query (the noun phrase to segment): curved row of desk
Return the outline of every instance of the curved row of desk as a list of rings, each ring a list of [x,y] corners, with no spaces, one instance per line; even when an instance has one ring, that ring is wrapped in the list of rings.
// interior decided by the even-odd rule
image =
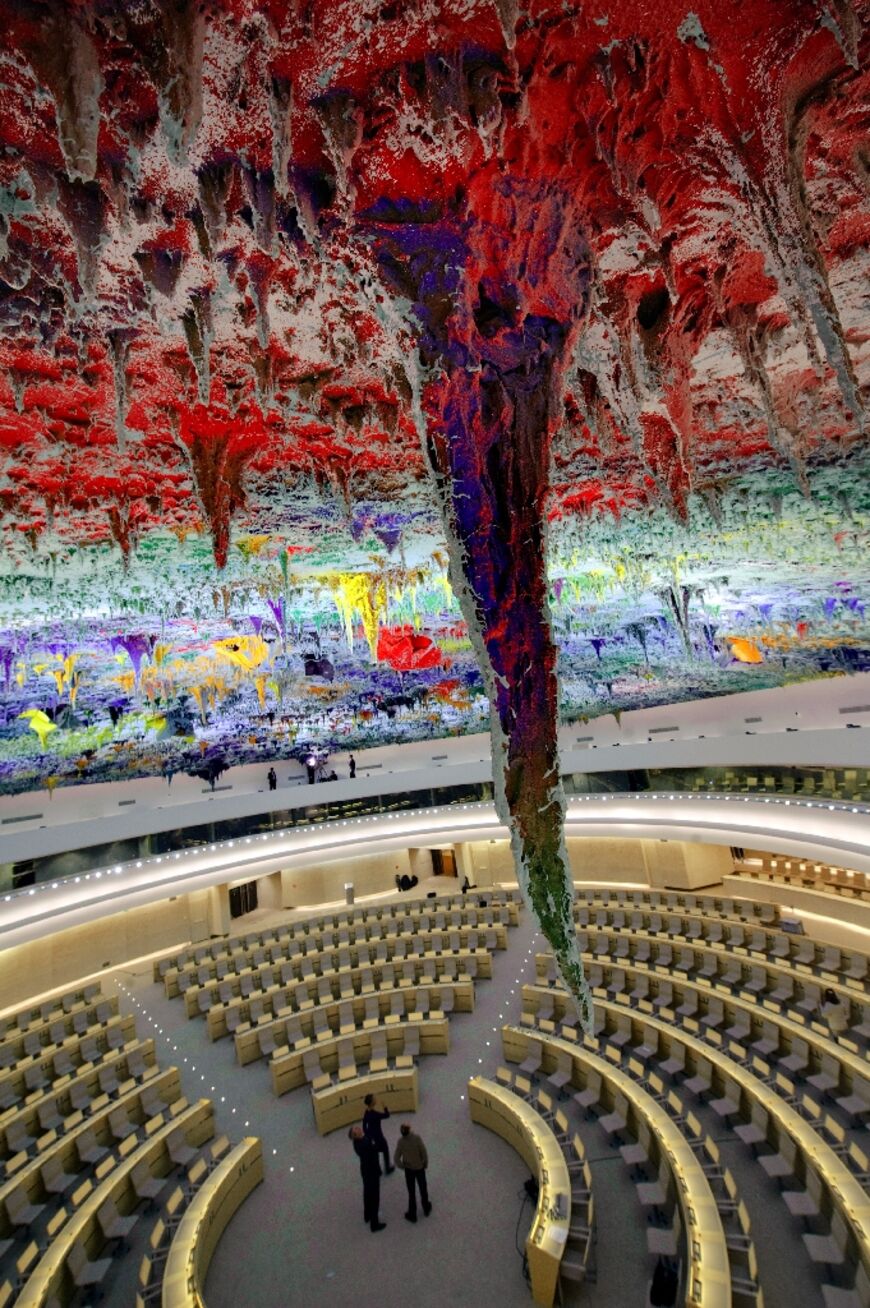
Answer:
[[[630,1057],[634,1047],[642,1047],[642,1025],[648,1023],[658,1031],[663,1048],[681,1045],[687,1073],[693,1074],[707,1066],[723,1094],[727,1089],[726,1076],[740,1089],[741,1101],[735,1105],[735,1112],[740,1112],[743,1096],[748,1105],[757,1105],[766,1112],[767,1142],[772,1147],[802,1160],[805,1171],[815,1173],[823,1191],[829,1195],[832,1212],[840,1213],[847,1229],[852,1232],[860,1264],[866,1273],[870,1272],[870,1196],[838,1152],[772,1088],[731,1057],[711,1062],[709,1046],[695,1036],[654,1014],[629,1015],[632,1023],[632,1047],[626,1046],[629,1061],[645,1079],[651,1071],[644,1063]],[[529,1038],[540,1039],[545,1055],[545,1064],[555,1069],[559,1055],[572,1052],[578,1047],[566,1031],[561,1038],[537,1028],[511,1028],[512,1048],[526,1050]],[[615,1030],[619,1019],[627,1017],[625,1007],[606,1000],[596,1000],[596,1007],[606,1014],[608,1027]],[[608,1044],[604,1048],[608,1060],[621,1061],[623,1052]],[[598,1049],[599,1041],[585,1036],[584,1043]]]
[[[272,1005],[256,1022],[241,1025],[234,1031],[235,1055],[242,1066],[261,1057],[259,1035],[270,1031],[278,1043],[287,1030],[287,1023],[295,1017],[303,1025],[313,1022],[313,1013],[318,1010],[338,1029],[341,1005],[351,1005],[357,1024],[369,1016],[366,1010],[371,999],[382,1009],[395,993],[413,995],[425,990],[433,1000],[449,989],[457,1012],[474,1012],[474,982],[468,973],[461,974],[463,980],[456,980],[436,971],[428,975],[420,968],[413,979],[383,972],[375,984],[375,975],[357,978],[360,989],[353,988],[354,974],[336,973],[338,996],[330,989],[327,994],[313,983],[294,990],[292,995],[279,989],[272,996]],[[485,977],[492,975],[492,964],[478,969],[478,976]]]
[[[222,1160],[201,1185],[184,1213],[171,1243],[163,1275],[162,1292],[162,1308],[204,1308],[204,1287],[208,1268],[223,1231],[237,1210],[263,1178],[262,1142],[256,1137],[245,1137]]]
[[[764,1043],[764,1057],[767,1061],[781,1049],[789,1056],[801,1041],[815,1054],[819,1067],[828,1069],[831,1076],[830,1090],[855,1097],[857,1115],[870,1110],[870,1068],[866,1058],[846,1042],[833,1040],[827,1024],[799,1021],[793,1010],[785,1011],[773,1001],[749,997],[660,970],[654,974],[658,980],[667,982],[668,989],[653,996],[651,991],[636,1000],[636,1012],[652,1014],[656,1010],[679,1015],[683,1029],[691,1033],[699,1032],[714,1003],[721,1007],[722,1017],[715,1025],[746,1033],[730,1037],[709,1025],[705,1035],[707,1040],[719,1048],[731,1049],[736,1057],[749,1058],[754,1043]],[[632,1009],[632,996],[640,981],[650,977],[648,969],[621,961],[608,964],[593,964],[601,970],[601,983],[592,986],[598,999],[610,994],[617,1004]],[[567,1016],[572,1012],[567,993],[559,1015]],[[635,990],[620,985],[621,975],[633,979]],[[553,993],[549,986],[540,985],[540,991]]]
[[[722,946],[737,957],[766,959],[792,969],[805,977],[852,988],[859,995],[866,995],[867,955],[854,951],[845,958],[841,949],[828,946],[819,957],[817,947],[809,937],[786,932],[769,925],[754,925],[739,921],[707,917],[684,910],[668,912],[648,907],[631,909],[605,905],[598,908],[574,905],[574,918],[578,927],[587,930],[615,930],[630,934],[647,934],[655,938],[690,947]]]
[[[744,961],[723,946],[681,946],[679,957],[675,957],[672,942],[644,933],[630,933],[612,930],[600,930],[591,949],[588,933],[577,933],[581,951],[591,960],[643,967],[664,977],[687,975],[694,971],[699,984],[719,985],[752,1001],[770,994],[772,998],[790,1002],[797,1016],[810,1020],[817,1016],[822,997],[821,988],[814,980],[803,976],[790,967],[759,958],[748,960],[752,975],[744,976]],[[826,981],[844,1007],[848,1019],[854,1015],[845,1034],[857,1051],[870,1035],[870,997],[834,981]],[[550,955],[538,955],[537,974],[544,984],[557,980],[555,965]]]
[[[686,1138],[660,1105],[646,1091],[623,1072],[590,1049],[576,1046],[555,1036],[547,1036],[544,1041],[551,1060],[551,1070],[555,1071],[559,1054],[571,1056],[573,1085],[584,1086],[590,1069],[596,1071],[612,1097],[619,1093],[628,1101],[638,1118],[646,1122],[653,1140],[664,1153],[676,1183],[676,1192],[686,1239],[689,1268],[685,1302],[688,1308],[728,1308],[732,1300],[728,1250],[719,1212],[708,1181]],[[502,1030],[504,1056],[508,1062],[522,1063],[528,1054],[530,1031],[506,1024]]]
[[[75,1287],[69,1266],[70,1259],[80,1250],[88,1259],[101,1250],[106,1239],[98,1216],[108,1201],[120,1213],[131,1210],[139,1202],[131,1180],[134,1169],[143,1164],[155,1175],[167,1175],[175,1167],[168,1151],[168,1138],[181,1129],[190,1146],[199,1147],[214,1135],[213,1104],[204,1099],[185,1108],[167,1122],[160,1123],[146,1140],[138,1144],[97,1183],[88,1197],[73,1213],[57,1234],[27,1280],[17,1301],[20,1308],[44,1308],[51,1301],[66,1303],[72,1298]]]
[[[258,932],[223,936],[204,944],[189,946],[178,953],[159,956],[153,962],[153,980],[161,983],[170,970],[180,971],[228,957],[238,951],[269,950],[275,945],[294,941],[309,944],[312,938],[331,932],[330,947],[340,947],[342,934],[371,923],[409,922],[455,910],[460,917],[444,930],[464,923],[484,928],[498,924],[517,926],[522,902],[518,891],[494,889],[489,892],[450,895],[384,904],[362,905],[339,913],[292,920]]]
[[[299,980],[344,966],[353,967],[385,961],[395,956],[395,945],[404,940],[420,940],[425,946],[424,954],[434,957],[463,950],[504,950],[507,944],[506,927],[500,923],[487,929],[465,926],[442,930],[410,931],[359,942],[333,945],[309,951],[299,950],[290,938],[267,950],[240,951],[232,960],[235,968],[219,973],[216,961],[210,960],[180,971],[171,968],[164,976],[163,983],[168,999],[184,993],[189,1017],[198,1013],[200,991],[208,990],[213,994],[215,984],[223,980],[235,990],[246,977],[254,980],[260,972],[288,963],[295,965],[295,973]]]
[[[554,1303],[559,1277],[559,1265],[567,1243],[571,1222],[571,1179],[564,1153],[554,1133],[535,1109],[512,1091],[484,1077],[472,1077],[468,1084],[468,1101],[472,1120],[495,1132],[518,1152],[538,1182],[539,1189],[536,1210],[526,1242],[526,1248],[533,1298],[537,1304],[548,1307]]]

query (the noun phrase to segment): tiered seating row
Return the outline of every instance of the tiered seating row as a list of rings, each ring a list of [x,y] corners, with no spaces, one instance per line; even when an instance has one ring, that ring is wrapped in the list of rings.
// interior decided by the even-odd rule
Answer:
[[[446,943],[460,946],[455,950],[438,950],[444,939],[434,936],[428,940],[419,934],[409,939],[401,937],[380,943],[283,959],[278,958],[275,963],[263,964],[237,978],[226,978],[219,982],[209,982],[197,989],[189,989],[185,995],[185,1006],[188,1017],[209,1012],[219,1004],[226,1009],[224,1026],[231,1032],[236,1027],[230,1014],[234,999],[261,999],[291,984],[318,984],[321,978],[360,977],[366,968],[385,968],[399,962],[440,962],[442,972],[450,971],[450,957],[458,967],[461,961],[463,971],[483,976],[491,966],[489,947],[481,943],[479,933],[468,929],[464,946],[460,937]],[[498,947],[498,936],[486,934],[492,947]]]
[[[184,1214],[170,1245],[163,1276],[162,1299],[163,1308],[200,1308],[203,1302],[204,1286],[208,1267],[224,1229],[234,1214],[251,1192],[264,1178],[261,1140],[247,1136],[221,1161],[199,1188]]]
[[[660,980],[653,995],[645,972],[631,967],[593,964],[587,975],[594,994],[648,1013],[656,1012],[679,1023],[687,1031],[701,1036],[745,1065],[753,1065],[766,1077],[772,1067],[783,1074],[781,1088],[792,1099],[795,1080],[806,1081],[816,1099],[820,1096],[835,1100],[847,1122],[854,1126],[870,1113],[870,1082],[867,1059],[831,1039],[827,1027],[815,1022],[805,1025],[793,1020],[791,1011],[767,1003],[761,1010],[755,1002],[730,993],[723,999],[691,981],[676,979]],[[566,993],[523,987],[523,1008],[538,1012],[539,1020],[559,1020],[558,1015],[574,1019]]]
[[[311,936],[329,934],[329,944],[347,943],[334,937],[348,933],[376,924],[388,925],[392,920],[424,915],[444,915],[449,911],[460,915],[448,925],[477,924],[475,913],[482,926],[518,925],[518,913],[522,902],[518,892],[495,890],[490,893],[463,896],[454,895],[360,907],[349,911],[280,924],[259,932],[221,937],[206,944],[188,947],[179,953],[156,959],[153,966],[154,981],[161,981],[171,969],[181,971],[208,961],[228,957],[241,950],[252,950],[290,939],[300,940]]]
[[[592,927],[632,934],[645,934],[693,944],[722,946],[738,956],[772,960],[805,975],[817,975],[828,983],[845,985],[863,994],[867,993],[868,957],[855,951],[845,955],[840,949],[832,946],[820,947],[808,938],[756,928],[748,930],[742,923],[723,924],[721,920],[680,913],[663,913],[655,909],[641,910],[603,907],[593,910],[583,906],[575,906],[575,922],[582,928]]]
[[[150,1137],[139,1143],[120,1161],[116,1160],[54,1238],[28,1278],[17,1301],[21,1308],[42,1308],[50,1302],[69,1302],[77,1289],[99,1283],[108,1271],[112,1260],[99,1257],[108,1241],[126,1238],[135,1221],[133,1213],[140,1200],[133,1173],[145,1172],[152,1177],[166,1176],[176,1168],[179,1155],[172,1142],[182,1140],[186,1150],[194,1151],[214,1136],[213,1104],[203,1098],[194,1105],[185,1106],[175,1117],[160,1124]]]
[[[41,1050],[62,1046],[69,1037],[77,1037],[85,1034],[93,1027],[104,1025],[119,1011],[117,995],[113,995],[79,1006],[74,1013],[57,1015],[49,1020],[32,1023],[25,1033],[13,1027],[0,1044],[0,1069],[10,1067],[28,1058],[39,1056]]]
[[[754,1150],[771,1149],[758,1160],[769,1177],[805,1177],[807,1186],[823,1196],[816,1217],[831,1216],[830,1237],[804,1236],[805,1244],[813,1260],[826,1269],[849,1268],[865,1277],[870,1273],[870,1201],[860,1179],[851,1173],[844,1159],[849,1147],[833,1148],[784,1099],[741,1064],[728,1058],[713,1064],[702,1041],[652,1014],[637,1020],[611,1001],[598,1001],[607,1021],[597,1040],[586,1036],[584,1043],[648,1087],[671,1112],[679,1126],[687,1120],[681,1096],[666,1087],[658,1070],[654,1071],[645,1028],[652,1025],[659,1034],[660,1048],[668,1053],[668,1060],[659,1064],[661,1075],[674,1072],[673,1058],[685,1077],[681,1089],[694,1096],[712,1095],[711,1106],[724,1121],[741,1119],[734,1132]],[[573,1056],[577,1046],[566,1028],[560,1037],[538,1030],[505,1027],[505,1039],[515,1061],[528,1058],[534,1041],[544,1068],[557,1067],[560,1057]],[[826,1303],[839,1303],[843,1285],[826,1286]],[[625,1018],[631,1026],[626,1039]]]
[[[589,1047],[580,1047],[556,1038],[537,1040],[534,1032],[508,1025],[502,1031],[505,1057],[533,1075],[545,1075],[560,1091],[575,1090],[575,1103],[588,1116],[594,1112],[610,1142],[619,1144],[623,1162],[639,1171],[642,1179],[637,1185],[638,1199],[643,1208],[660,1219],[672,1213],[671,1225],[649,1225],[646,1240],[650,1255],[681,1261],[687,1256],[689,1269],[681,1302],[696,1308],[711,1304],[723,1307],[745,1300],[762,1307],[763,1299],[757,1280],[757,1268],[745,1210],[740,1212],[739,1230],[732,1235],[723,1228],[723,1211],[731,1222],[738,1216],[722,1173],[715,1171],[725,1193],[719,1197],[714,1194],[710,1171],[704,1166],[694,1145],[648,1089]],[[622,1143],[627,1136],[634,1137],[634,1144]]]
[[[737,920],[756,925],[773,925],[780,920],[778,906],[765,901],[755,901],[724,896],[703,895],[689,892],[647,890],[635,891],[622,890],[612,887],[587,886],[575,882],[575,903],[586,907],[611,906],[622,908],[656,909],[667,912],[684,912],[728,920]]]
[[[536,1050],[523,1029],[505,1025],[502,1032],[505,1058],[538,1073],[550,1072],[555,1084],[578,1089],[580,1105],[587,1111],[599,1107],[609,1110],[598,1120],[608,1137],[619,1142],[628,1134],[638,1142],[635,1146],[623,1146],[623,1160],[657,1173],[656,1194],[647,1196],[640,1190],[641,1203],[649,1196],[656,1201],[643,1206],[665,1213],[676,1202],[672,1227],[649,1226],[647,1244],[651,1255],[678,1258],[683,1231],[689,1265],[684,1302],[697,1308],[707,1305],[729,1306],[732,1301],[732,1278],[726,1234],[710,1182],[684,1134],[655,1100],[624,1072],[588,1048],[564,1047],[556,1058],[549,1049]],[[757,1283],[743,1288],[753,1300],[759,1295]],[[739,1270],[736,1279],[745,1279]]]
[[[452,1011],[474,1011],[474,985],[471,978],[462,981],[435,983],[408,988],[392,987],[347,999],[321,1001],[284,1013],[272,1020],[236,1033],[235,1046],[237,1060],[242,1066],[285,1049],[307,1048],[312,1042],[343,1034],[357,1027],[369,1028],[391,1018],[407,1015],[411,1021],[419,1021],[428,1014],[439,1012],[445,1017]]]
[[[585,1154],[577,1136],[573,1146],[555,1123],[548,1122],[532,1103],[508,1087],[483,1077],[472,1077],[468,1083],[468,1100],[471,1119],[499,1135],[518,1152],[538,1182],[538,1197],[535,1212],[525,1246],[533,1298],[538,1305],[553,1305],[563,1264],[574,1231],[574,1241],[585,1246],[586,1254],[578,1257],[586,1269],[594,1216],[590,1187],[581,1193],[572,1178],[579,1171],[584,1175]]]
[[[676,954],[672,943],[645,935],[611,931],[598,933],[592,943],[584,931],[577,934],[581,952],[597,960],[604,959],[665,976],[676,975],[712,989],[724,989],[750,1002],[758,1002],[774,1011],[787,1004],[792,1020],[805,1024],[820,1020],[823,997],[820,985],[786,967],[769,962],[745,963],[723,947],[709,946],[703,949],[678,948]],[[853,1052],[861,1052],[870,1037],[870,1006],[851,989],[829,982],[841,1005],[845,1026],[839,1041]],[[548,955],[539,955],[536,962],[537,976],[546,983],[556,979],[555,966]]]
[[[271,1019],[283,1017],[312,1006],[337,1000],[355,1000],[381,990],[419,985],[431,986],[441,982],[449,985],[460,978],[491,977],[492,957],[484,951],[464,951],[457,955],[443,956],[437,959],[405,958],[398,970],[391,962],[330,972],[285,986],[280,985],[255,993],[247,1000],[235,1000],[211,1006],[206,1014],[209,1037],[214,1040],[228,1033],[235,1034],[237,1053],[239,1049],[238,1037],[247,1035],[251,1028],[268,1024]]]
[[[162,1120],[164,1112],[182,1100],[178,1068],[170,1068],[151,1077],[143,1084],[135,1082],[114,1098],[102,1097],[87,1115],[82,1112],[63,1129],[47,1133],[36,1152],[26,1158],[25,1164],[0,1186],[0,1231],[6,1235],[29,1225],[56,1194],[60,1194],[86,1180],[91,1167],[130,1137],[135,1137],[140,1128],[147,1131],[149,1123]]]
[[[89,1028],[85,1034],[70,1037],[54,1049],[42,1049],[40,1053],[30,1057],[23,1058],[0,1074],[0,1101],[4,1106],[4,1112],[10,1113],[17,1110],[23,1102],[30,1102],[74,1075],[78,1069],[89,1063],[98,1063],[109,1053],[121,1049],[135,1038],[135,1019],[131,1016],[113,1016],[103,1025]]]
[[[307,1083],[316,1091],[331,1083],[334,1073],[339,1081],[356,1079],[359,1067],[367,1065],[371,1071],[385,1071],[390,1058],[396,1059],[399,1067],[411,1064],[417,1054],[446,1054],[449,1049],[449,1024],[446,1016],[424,1017],[417,1021],[397,1015],[394,1022],[386,1021],[373,1027],[354,1028],[309,1046],[282,1053],[276,1050],[270,1061],[270,1074],[273,1091],[278,1096]]]
[[[128,1081],[143,1080],[157,1072],[153,1039],[143,1042],[133,1041],[119,1052],[110,1051],[96,1064],[89,1062],[81,1064],[72,1076],[65,1077],[33,1095],[0,1118],[0,1157],[6,1160],[6,1174],[10,1176],[16,1167],[10,1166],[12,1157],[26,1155],[39,1145],[39,1140],[44,1134],[68,1125],[79,1114],[90,1111],[103,1097],[107,1099]]]
[[[162,1285],[166,1262],[172,1241],[189,1205],[202,1187],[208,1185],[208,1178],[220,1165],[232,1148],[226,1135],[212,1140],[205,1148],[198,1152],[185,1145],[181,1146],[185,1156],[194,1158],[192,1162],[178,1165],[178,1171],[182,1173],[180,1183],[174,1186],[161,1204],[159,1215],[152,1227],[147,1242],[148,1249],[140,1264],[136,1308],[145,1308],[146,1304],[162,1301]],[[164,1179],[147,1175],[140,1169],[137,1180],[137,1193],[143,1200],[146,1196],[155,1202],[165,1186]]]
[[[518,1072],[514,1075],[508,1068],[501,1066],[496,1071],[496,1081],[530,1104],[552,1130],[565,1158],[571,1178],[571,1220],[565,1250],[559,1264],[559,1275],[562,1282],[596,1281],[597,1273],[594,1263],[594,1247],[597,1237],[592,1185],[592,1175],[582,1139],[577,1132],[571,1133],[569,1120],[562,1108],[556,1108],[551,1095],[540,1088],[536,1088],[531,1080]],[[558,1089],[560,1084],[554,1080],[551,1088]]]
[[[40,1002],[38,1006],[30,1005],[0,1017],[0,1038],[5,1038],[9,1032],[24,1032],[34,1025],[48,1023],[56,1017],[70,1015],[82,1008],[92,1004],[100,993],[100,982],[92,982],[82,987],[51,996]]]
[[[403,942],[402,936],[392,935],[358,944],[299,950],[298,942],[286,941],[271,947],[268,952],[262,947],[235,955],[231,961],[238,981],[240,994],[250,981],[249,994],[263,968],[286,962],[294,964],[296,976],[303,978],[324,971],[382,961],[407,949],[407,940]],[[436,954],[480,947],[490,950],[506,948],[506,927],[499,925],[481,930],[468,926],[458,927],[448,932],[416,931],[410,938],[423,944],[422,952]],[[219,965],[213,961],[182,972],[170,970],[163,980],[168,998],[184,992],[189,1016],[200,1009],[200,989],[226,979],[232,987],[236,984],[228,966],[222,977],[217,974]]]
[[[870,899],[870,876],[860,871],[814,862],[765,854],[734,861],[734,875],[749,879],[762,880],[789,886],[798,885],[808,889],[841,895],[849,895],[861,899]]]

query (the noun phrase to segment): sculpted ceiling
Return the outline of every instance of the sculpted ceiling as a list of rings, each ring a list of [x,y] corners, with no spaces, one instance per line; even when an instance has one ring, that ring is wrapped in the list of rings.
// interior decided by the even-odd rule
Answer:
[[[486,728],[494,706],[497,730],[515,739],[506,756],[506,803],[551,775],[555,721],[867,668],[870,483],[861,399],[868,378],[867,5],[823,0],[590,0],[584,4],[414,0],[6,0],[0,123],[0,785],[7,790],[182,770],[208,772],[237,762]]]

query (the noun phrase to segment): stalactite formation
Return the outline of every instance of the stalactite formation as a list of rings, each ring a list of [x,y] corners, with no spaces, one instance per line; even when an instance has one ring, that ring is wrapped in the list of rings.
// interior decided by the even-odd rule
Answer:
[[[0,787],[201,763],[202,749],[241,758],[311,740],[399,739],[476,727],[491,705],[497,794],[529,895],[587,1018],[589,1005],[572,939],[556,740],[558,719],[868,667],[867,466],[868,55],[867,0],[673,4],[628,0],[584,4],[343,0],[78,0],[8,0],[1,65],[6,105],[0,128],[0,488],[2,664]],[[226,644],[256,635],[267,652],[255,668],[226,660]],[[76,690],[44,671],[76,654]],[[121,639],[145,642],[144,667],[129,672]]]

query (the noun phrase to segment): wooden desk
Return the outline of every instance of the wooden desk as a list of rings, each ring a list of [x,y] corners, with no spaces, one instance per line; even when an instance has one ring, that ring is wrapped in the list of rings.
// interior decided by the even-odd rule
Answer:
[[[560,1264],[568,1237],[571,1218],[571,1182],[566,1160],[553,1132],[536,1110],[510,1090],[485,1078],[473,1077],[468,1082],[468,1101],[472,1120],[497,1133],[520,1154],[539,1183],[538,1203],[525,1246],[531,1279],[532,1294],[535,1302],[548,1308],[554,1303],[558,1282]],[[559,1218],[554,1215],[558,1196],[562,1196]]]
[[[277,1039],[284,1036],[287,1021],[298,1016],[302,1033],[314,1041],[313,1014],[319,1010],[325,1013],[328,1022],[332,1019],[338,1024],[340,1006],[346,1002],[352,1005],[355,1023],[361,1026],[365,1019],[366,999],[378,998],[380,1021],[389,1013],[393,995],[399,993],[416,1001],[417,994],[424,986],[396,987],[355,996],[347,1000],[336,1000],[281,1016],[236,1033],[234,1040],[238,1064],[244,1066],[263,1057],[259,1042],[260,1032],[272,1031]],[[474,983],[470,979],[464,982],[434,981],[425,986],[434,1008],[429,1010],[435,1015],[440,1011],[440,995],[443,989],[453,989],[455,1011],[471,1012],[474,1006]],[[281,1046],[282,1051],[290,1052],[286,1043]]]
[[[66,1261],[74,1244],[81,1240],[90,1258],[98,1255],[105,1242],[96,1214],[106,1200],[111,1197],[122,1212],[133,1208],[137,1202],[130,1179],[133,1170],[141,1161],[166,1176],[174,1167],[166,1148],[167,1137],[181,1127],[189,1144],[198,1147],[214,1136],[213,1104],[204,1098],[169,1121],[118,1164],[95,1189],[56,1236],[28,1279],[17,1301],[19,1308],[43,1308],[53,1296],[66,1304],[73,1296],[73,1282],[66,1272]]]
[[[263,1178],[262,1142],[256,1137],[246,1137],[227,1155],[203,1183],[185,1212],[171,1243],[162,1281],[162,1308],[200,1308],[204,1303],[204,1286],[209,1265],[225,1228],[237,1210]]]
[[[473,932],[478,935],[492,931],[495,936],[495,949],[504,950],[507,945],[507,928],[500,922],[491,927],[452,926],[398,934],[394,937],[386,937],[343,945],[330,945],[305,955],[314,965],[316,974],[339,970],[338,955],[346,950],[350,956],[352,966],[369,965],[374,961],[372,955],[379,944],[386,943],[388,947],[388,961],[394,961],[389,946],[397,940],[409,941],[412,935],[419,935],[428,949],[435,936],[441,937],[458,934],[461,949],[468,949],[469,934]],[[180,994],[179,979],[182,974],[194,977],[201,968],[206,970],[209,978],[203,985],[191,984],[184,993],[187,1016],[195,1016],[199,1013],[198,998],[201,991],[210,988],[218,982],[215,960],[209,957],[200,963],[180,969],[169,969],[164,978],[164,987],[167,997],[172,998]],[[253,964],[253,949],[239,951],[235,958],[249,964],[233,974],[237,982],[241,976],[255,973],[266,967],[279,967],[283,963],[301,959],[302,955],[293,950],[292,941],[288,943],[289,952],[280,954],[268,961]],[[484,942],[480,947],[482,954],[487,948]]]
[[[379,1032],[387,1036],[387,1056],[395,1058],[403,1053],[405,1031],[412,1027],[420,1033],[420,1054],[446,1054],[449,1049],[449,1022],[445,1016],[411,1023],[406,1019],[397,1023],[383,1024],[367,1029],[358,1029],[345,1036],[337,1036],[314,1045],[321,1058],[321,1064],[329,1073],[338,1069],[338,1045],[345,1040],[352,1040],[355,1063],[361,1065],[370,1062],[372,1036]],[[278,1096],[307,1083],[303,1062],[302,1049],[271,1058],[270,1073],[273,1091]]]
[[[139,1105],[143,1090],[153,1087],[167,1106],[181,1098],[180,1076],[177,1067],[170,1067],[166,1071],[135,1085],[129,1090],[114,1098],[103,1096],[105,1103],[100,1109],[87,1116],[79,1115],[76,1124],[51,1140],[52,1133],[47,1133],[48,1146],[28,1158],[27,1164],[0,1185],[0,1225],[4,1233],[11,1229],[5,1206],[6,1197],[12,1191],[22,1186],[30,1203],[42,1202],[41,1169],[49,1158],[57,1158],[63,1170],[76,1173],[81,1170],[76,1149],[77,1140],[85,1132],[92,1130],[98,1142],[110,1148],[114,1143],[109,1127],[109,1117],[118,1107],[127,1113],[133,1107],[135,1117],[142,1123],[144,1116]],[[82,1171],[83,1180],[87,1171]]]
[[[321,1137],[340,1127],[361,1121],[365,1110],[364,1099],[370,1093],[382,1101],[392,1114],[416,1111],[419,1100],[417,1067],[411,1067],[370,1074],[316,1091],[312,1091],[311,1098],[316,1127]]]
[[[520,1063],[528,1056],[530,1039],[540,1040],[547,1072],[556,1069],[559,1055],[568,1054],[572,1061],[572,1081],[579,1089],[581,1082],[580,1072],[596,1071],[611,1091],[623,1094],[638,1117],[646,1120],[651,1134],[665,1154],[676,1182],[676,1192],[687,1240],[688,1273],[685,1302],[688,1308],[731,1308],[731,1282],[727,1244],[720,1216],[708,1181],[686,1138],[668,1115],[636,1081],[593,1052],[557,1037],[506,1024],[502,1029],[504,1055],[508,1061]]]
[[[777,1129],[791,1136],[809,1166],[813,1167],[854,1233],[861,1261],[870,1274],[870,1197],[846,1165],[814,1129],[772,1089],[733,1059],[721,1054],[718,1060],[708,1044],[680,1028],[645,1011],[638,1019],[656,1028],[672,1043],[677,1042],[696,1059],[713,1060],[714,1066],[740,1085],[750,1102],[755,1101],[764,1106]],[[609,1001],[596,999],[596,1007],[613,1015],[625,1015],[626,1009]],[[535,1028],[528,1032],[553,1046],[554,1039]],[[570,1042],[556,1040],[555,1046],[577,1050]]]
[[[50,1051],[57,1052],[57,1047],[50,1036],[51,1027],[59,1024],[64,1027],[65,1035],[76,1039],[80,1038],[74,1028],[74,1019],[82,1011],[88,1019],[89,1029],[85,1034],[97,1034],[104,1023],[99,1022],[96,1016],[96,1008],[108,1005],[111,1017],[117,1017],[119,1010],[119,1002],[117,994],[106,996],[99,995],[85,1006],[81,1006],[67,1014],[62,1009],[56,1010],[47,1018],[32,1023],[23,1031],[16,1026],[10,1027],[0,1041],[0,1045],[5,1050],[11,1048],[17,1061],[30,1059],[24,1049],[25,1039],[35,1034],[39,1035],[43,1053]]]
[[[153,1039],[136,1041],[133,1045],[105,1058],[99,1064],[81,1063],[72,1073],[43,1088],[42,1093],[14,1106],[0,1117],[0,1150],[5,1155],[11,1152],[7,1145],[6,1133],[13,1124],[20,1122],[31,1136],[38,1137],[44,1133],[39,1121],[38,1110],[51,1102],[63,1118],[71,1117],[74,1112],[69,1096],[73,1087],[85,1088],[91,1098],[98,1097],[101,1092],[99,1084],[99,1072],[105,1068],[114,1069],[120,1084],[132,1079],[128,1069],[128,1057],[137,1051],[141,1052],[146,1068],[145,1078],[138,1084],[143,1085],[149,1076],[157,1075],[156,1058]]]
[[[848,1089],[867,1078],[867,1062],[843,1041],[834,1042],[827,1027],[796,1022],[786,1009],[745,998],[723,986],[703,986],[678,974],[654,973],[655,979],[669,982],[674,992],[673,1008],[679,1007],[690,994],[696,996],[700,1002],[713,996],[720,998],[725,1016],[723,1028],[733,1025],[738,1015],[746,1017],[759,1028],[759,1034],[751,1033],[746,1043],[759,1038],[762,1023],[769,1022],[781,1032],[785,1043],[792,1048],[795,1040],[800,1039],[820,1055],[827,1055],[838,1062]],[[558,1021],[566,1012],[573,1012],[573,1003],[562,986],[527,986],[523,986],[523,1009],[536,1009],[543,995],[553,998]],[[649,970],[621,959],[600,963],[605,975],[618,968],[634,980],[642,976],[650,976]],[[629,1012],[644,1020],[652,1010],[652,1006],[634,1008],[628,1001],[630,987],[626,986],[624,993],[615,1000],[623,1012]],[[596,1001],[606,997],[606,993],[600,988],[592,988]],[[718,1031],[708,1032],[710,1043],[716,1043]],[[729,1038],[720,1036],[720,1042],[726,1044]],[[684,1019],[683,1029],[690,1029]]]

